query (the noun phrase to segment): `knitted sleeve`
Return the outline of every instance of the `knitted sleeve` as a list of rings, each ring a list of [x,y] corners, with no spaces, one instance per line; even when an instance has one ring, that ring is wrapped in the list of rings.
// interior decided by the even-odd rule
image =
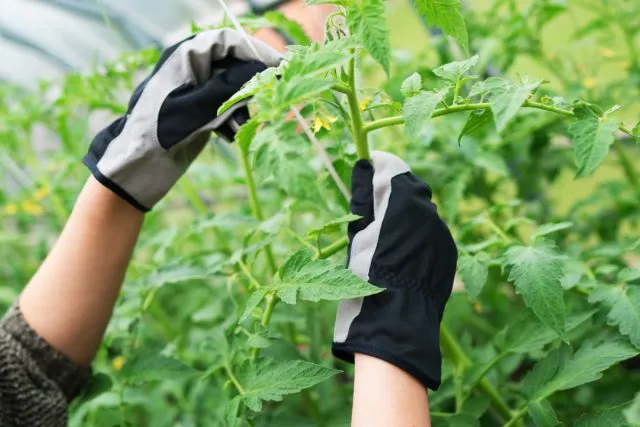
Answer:
[[[0,322],[0,426],[5,427],[64,427],[67,423],[67,410],[69,402],[77,395],[88,382],[90,375],[90,368],[78,366],[67,357],[49,346],[25,321],[17,305],[14,305]]]

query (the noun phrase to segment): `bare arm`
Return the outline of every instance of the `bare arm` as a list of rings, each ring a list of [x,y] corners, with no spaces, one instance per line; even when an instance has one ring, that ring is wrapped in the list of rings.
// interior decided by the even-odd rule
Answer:
[[[430,427],[430,423],[427,391],[423,385],[403,370],[383,360],[362,354],[356,354],[352,419],[352,427],[384,427],[388,426],[407,427]]]
[[[89,365],[99,346],[121,286],[144,216],[141,212],[90,177],[80,195],[73,211],[57,243],[21,295],[19,306],[25,319],[38,334],[53,347],[79,364]]]

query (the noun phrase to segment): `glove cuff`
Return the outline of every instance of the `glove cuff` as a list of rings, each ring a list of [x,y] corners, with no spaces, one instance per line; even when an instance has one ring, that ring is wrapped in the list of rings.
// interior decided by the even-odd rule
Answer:
[[[355,353],[358,353],[374,357],[385,361],[403,370],[423,384],[425,387],[435,391],[440,387],[440,379],[436,379],[423,369],[416,366],[408,360],[384,349],[364,343],[339,343],[333,342],[332,349],[332,354],[337,358],[346,362],[353,364],[355,359]]]
[[[83,164],[89,169],[96,180],[137,209],[144,213],[149,212],[150,208],[145,207],[128,193],[106,176],[101,173],[97,166],[97,160],[93,154],[90,152],[83,157]]]

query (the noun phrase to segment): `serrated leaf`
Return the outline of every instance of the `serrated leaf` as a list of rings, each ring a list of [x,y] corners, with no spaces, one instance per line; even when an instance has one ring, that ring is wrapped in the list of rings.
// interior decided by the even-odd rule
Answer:
[[[260,73],[256,74],[253,78],[243,85],[244,86],[230,98],[220,106],[217,112],[218,117],[222,114],[234,105],[243,100],[252,97],[267,85],[275,83],[277,75],[280,71],[279,67],[271,67]]]
[[[578,120],[569,127],[568,131],[572,138],[572,142],[575,152],[576,162],[578,169],[576,176],[577,178],[589,175],[596,170],[599,165],[603,162],[607,155],[611,146],[615,141],[615,134],[621,123],[619,119],[611,117],[597,117],[590,111],[588,107],[580,107],[575,109],[575,114]]]
[[[597,343],[587,341],[572,355],[565,345],[560,352],[554,351],[538,364],[545,364],[545,369],[535,383],[535,387],[527,388],[527,394],[534,400],[543,399],[557,391],[570,389],[597,380],[602,377],[602,373],[612,366],[622,361],[637,355],[639,351],[625,342],[619,341],[608,341]],[[537,364],[525,380],[525,384],[531,375],[535,375]],[[553,370],[553,374],[549,377],[549,372]]]
[[[324,224],[320,227],[310,230],[308,234],[309,238],[315,238],[319,236],[323,233],[326,233],[340,231],[342,225],[347,224],[351,222],[356,221],[362,218],[361,216],[353,214],[348,214],[346,215],[328,222]]]
[[[640,349],[640,287],[632,285],[628,286],[612,286],[598,285],[589,297],[589,302],[593,303],[596,302],[602,303],[610,309],[606,319],[608,324],[617,326],[621,334],[628,336],[633,345]]]
[[[175,381],[191,377],[200,372],[183,363],[173,358],[163,355],[152,349],[148,348],[136,352],[130,359],[125,361],[121,373],[129,382],[164,381],[168,379]]]
[[[522,392],[527,396],[529,396],[531,401],[537,398],[545,398],[538,393],[544,389],[545,385],[549,383],[555,376],[562,358],[566,358],[571,351],[568,345],[564,345],[557,349],[553,350],[544,358],[536,363],[532,369],[523,380],[521,388]]]
[[[561,281],[563,274],[563,263],[555,245],[552,241],[541,239],[533,246],[514,246],[508,249],[505,255],[505,264],[511,266],[511,271],[509,275],[509,280],[514,281],[517,293],[522,295],[526,305],[539,317],[542,322],[554,330],[561,338],[566,339],[565,311]]]
[[[390,73],[390,64],[391,52],[388,27],[386,22],[385,5],[384,0],[369,0],[366,2],[352,2],[347,9],[347,18],[351,31],[364,46],[371,55],[383,68],[388,77]]]
[[[480,110],[476,110],[471,112],[468,117],[466,122],[458,138],[458,144],[461,144],[462,138],[466,135],[470,134],[486,126],[491,123],[493,117],[490,109],[482,109]]]
[[[473,67],[478,63],[479,59],[479,55],[475,55],[472,57],[462,61],[458,61],[446,64],[434,69],[433,68],[433,73],[437,76],[445,80],[453,83],[457,82]]]
[[[434,25],[440,27],[445,34],[453,38],[463,47],[465,51],[469,52],[469,38],[467,29],[462,10],[462,6],[460,0],[415,0],[415,5],[419,13],[425,16],[430,26]]]
[[[519,85],[509,80],[499,77],[491,77],[484,82],[483,88],[491,94],[490,104],[498,132],[502,132],[513,119],[534,90],[538,88],[542,80]]]
[[[506,353],[514,353],[518,354],[533,353],[539,351],[546,345],[558,339],[558,335],[550,328],[544,324],[535,316],[529,313],[518,317],[500,332],[496,337],[496,342],[501,350]],[[593,316],[595,310],[569,316],[566,323],[568,332],[573,330],[580,325]]]
[[[404,80],[401,86],[401,93],[406,97],[410,97],[415,95],[419,93],[422,89],[422,79],[420,75],[416,72],[415,72]]]
[[[582,415],[572,427],[610,427],[614,426],[619,427],[628,427],[628,423],[626,423],[623,411],[626,405],[621,405],[610,408],[591,414]]]
[[[239,319],[240,323],[245,321],[258,306],[264,298],[268,291],[268,289],[264,288],[260,288],[252,293],[247,302],[244,310],[242,314]]]
[[[555,427],[561,424],[556,415],[554,410],[550,403],[546,400],[539,401],[533,401],[528,404],[528,412],[533,420],[536,427]]]
[[[567,222],[553,223],[544,224],[537,227],[535,232],[530,235],[531,239],[534,239],[545,236],[552,233],[566,229],[570,228],[574,225],[573,222]]]
[[[459,257],[458,266],[458,270],[460,274],[466,290],[471,299],[476,299],[482,290],[486,282],[488,275],[488,271],[490,258],[488,254],[484,252],[480,252],[474,255],[463,254]]]
[[[333,84],[332,80],[321,78],[315,78],[307,76],[295,76],[289,80],[278,85],[275,92],[276,96],[272,101],[272,107],[276,107],[280,110],[285,110],[294,105],[311,98],[331,88]]]
[[[370,284],[339,264],[333,264],[325,260],[311,260],[309,249],[304,249],[293,254],[285,263],[281,271],[280,277],[270,288],[276,291],[279,297],[286,303],[295,304],[298,298],[306,301],[333,300],[340,300],[350,298],[363,297],[381,292],[383,289]]]
[[[412,97],[407,99],[402,110],[405,121],[405,128],[410,136],[417,139],[420,137],[421,132],[433,114],[437,106],[442,100],[449,90],[448,87],[435,92],[429,91],[422,92]]]
[[[336,370],[302,360],[277,362],[266,359],[260,359],[255,362],[244,364],[237,372],[238,379],[244,390],[243,399],[246,405],[254,411],[260,411],[262,407],[262,401],[281,401],[284,395],[296,393],[322,382],[340,372]]]

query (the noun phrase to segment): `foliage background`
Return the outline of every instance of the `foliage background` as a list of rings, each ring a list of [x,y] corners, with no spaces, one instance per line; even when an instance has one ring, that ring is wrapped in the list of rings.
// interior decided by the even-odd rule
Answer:
[[[619,132],[610,157],[593,174],[578,180],[566,117],[530,109],[522,110],[500,135],[490,123],[457,142],[468,113],[430,120],[409,136],[401,125],[369,133],[370,146],[399,154],[432,186],[442,213],[452,227],[463,256],[459,268],[466,290],[453,295],[445,314],[443,387],[430,395],[434,425],[573,425],[636,425],[640,419],[639,388],[640,311],[639,150],[633,139]],[[336,302],[279,303],[264,326],[266,304],[245,310],[253,292],[274,283],[267,247],[278,265],[308,245],[336,249],[327,271],[344,262],[345,203],[314,150],[291,123],[277,128],[287,138],[270,140],[272,149],[262,147],[259,133],[247,157],[240,148],[215,141],[161,205],[149,215],[116,312],[95,365],[94,385],[73,407],[71,425],[78,426],[347,425],[350,409],[352,368],[332,360],[330,346]],[[0,255],[7,261],[0,266],[0,308],[9,307],[44,257],[60,230],[88,173],[79,162],[97,126],[125,110],[126,97],[159,55],[154,51],[133,53],[92,73],[69,75],[61,86],[44,82],[36,95],[6,86],[0,87],[0,223]],[[536,96],[562,96],[570,103],[577,98],[601,105],[605,110],[619,103],[625,108],[611,114],[631,128],[637,122],[640,85],[640,6],[626,0],[524,1],[476,1],[464,13],[470,37],[470,54],[479,53],[480,60],[471,73],[505,75],[517,81],[525,74],[549,80]],[[433,68],[469,57],[455,41],[430,34],[409,3],[396,0],[385,4],[393,57],[389,79],[375,60],[361,52],[357,61],[360,110],[366,121],[399,116],[406,93],[400,89],[406,78],[418,71],[422,90],[441,87]],[[345,183],[357,154],[349,127],[354,111],[331,107],[331,103],[346,106],[343,96],[315,92],[303,109]],[[561,295],[568,325],[565,345],[535,303],[527,302],[515,291],[549,289],[548,295]],[[256,172],[261,219],[256,218],[241,165],[246,157]],[[273,16],[268,19],[304,41],[293,24]],[[318,236],[307,233],[338,217],[344,219]],[[265,21],[247,19],[243,25],[263,25]],[[45,147],[34,147],[33,140],[47,140]],[[345,285],[337,293],[347,297]],[[558,316],[557,304],[549,316]]]

